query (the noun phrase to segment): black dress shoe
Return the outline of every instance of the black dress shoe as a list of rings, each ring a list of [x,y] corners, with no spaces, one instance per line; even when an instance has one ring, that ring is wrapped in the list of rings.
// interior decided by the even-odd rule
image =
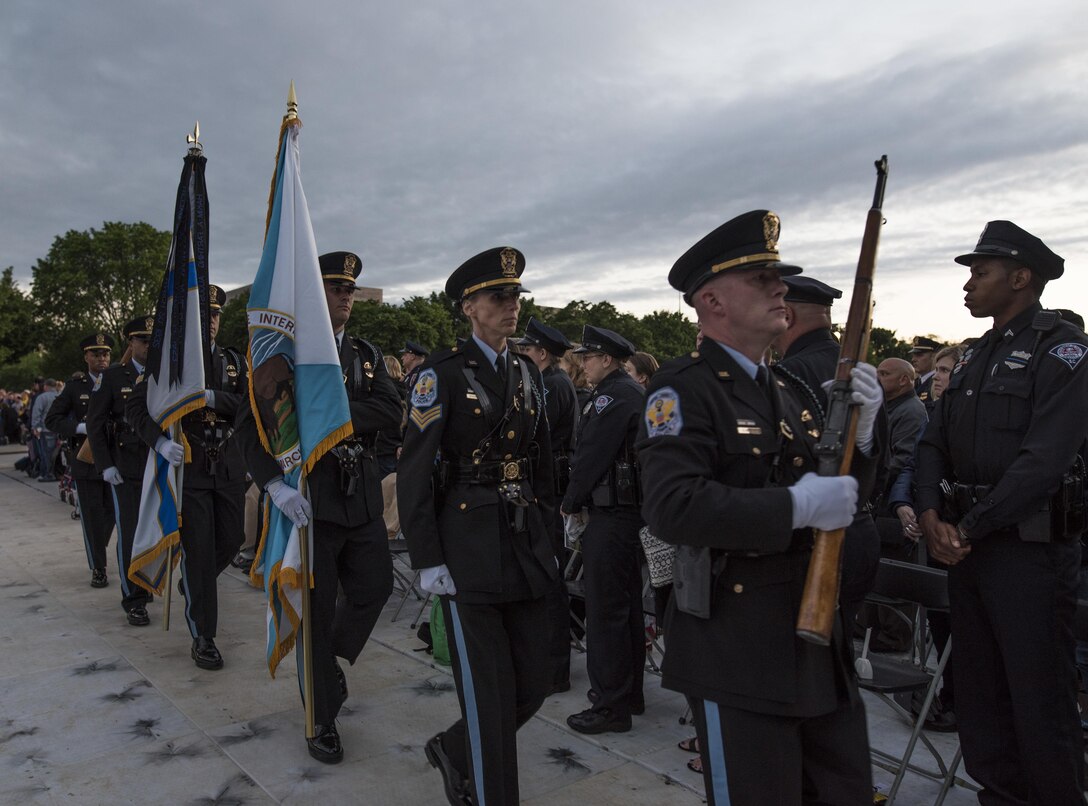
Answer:
[[[334,660],[334,667],[339,686],[342,701],[346,700],[348,696],[348,689],[345,675],[338,661]]]
[[[183,584],[183,579],[179,578],[178,580],[177,587],[178,592],[184,599],[185,595]]]
[[[307,738],[308,753],[315,759],[322,763],[331,764],[339,763],[343,757],[343,749],[340,737],[335,725],[327,725],[315,724],[315,734],[313,738]]]
[[[554,681],[549,692],[549,696],[554,694],[565,693],[571,689],[571,684],[568,678],[568,680]]]
[[[150,619],[146,608],[138,605],[127,612],[127,619],[129,624],[133,626],[146,626],[150,624]]]
[[[644,714],[645,710],[645,700],[640,697],[639,699],[630,701],[629,710],[630,714],[640,716]]]
[[[455,806],[464,806],[472,804],[470,783],[454,766],[444,750],[441,741],[442,734],[440,733],[430,739],[425,746],[425,754],[430,764],[439,771],[443,778],[445,793],[449,803]]]
[[[209,670],[217,670],[223,668],[223,661],[222,657],[211,638],[206,638],[198,636],[193,642],[191,652],[191,656],[198,668]]]
[[[109,582],[104,569],[98,568],[92,570],[92,575],[90,585],[95,588],[103,588],[108,586]]]
[[[632,726],[630,714],[618,714],[607,708],[598,710],[590,709],[567,717],[567,724],[573,729],[584,734],[598,734],[606,732],[628,732]]]

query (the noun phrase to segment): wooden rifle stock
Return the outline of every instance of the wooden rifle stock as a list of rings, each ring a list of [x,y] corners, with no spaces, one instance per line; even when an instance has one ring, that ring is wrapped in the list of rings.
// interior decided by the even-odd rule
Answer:
[[[850,373],[854,366],[866,358],[871,330],[873,278],[880,232],[883,221],[882,207],[887,175],[887,155],[876,162],[877,180],[873,204],[867,217],[847,322],[843,334],[835,378],[829,391],[829,405],[824,429],[816,448],[819,476],[849,475],[856,441],[857,407],[850,403]],[[828,532],[814,529],[814,543],[796,626],[796,635],[808,641],[826,647],[830,642],[839,593],[841,557],[845,529]]]

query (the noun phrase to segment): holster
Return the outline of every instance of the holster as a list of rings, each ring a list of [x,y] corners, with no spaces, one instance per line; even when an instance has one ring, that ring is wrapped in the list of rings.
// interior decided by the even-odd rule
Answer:
[[[641,490],[639,480],[639,471],[636,463],[623,460],[615,462],[596,487],[591,491],[591,499],[594,506],[601,507],[631,506],[636,507],[641,504]]]
[[[711,612],[714,566],[710,548],[706,547],[698,548],[686,545],[678,545],[673,566],[673,593],[677,607],[680,611],[702,619],[709,619]]]

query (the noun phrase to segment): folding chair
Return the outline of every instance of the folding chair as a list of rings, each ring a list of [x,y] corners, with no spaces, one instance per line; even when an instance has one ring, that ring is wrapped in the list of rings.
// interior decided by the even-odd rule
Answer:
[[[419,571],[412,569],[407,557],[408,553],[407,543],[402,533],[398,532],[397,537],[389,541],[389,549],[391,553],[394,579],[394,590],[401,596],[390,622],[397,620],[408,598],[413,596],[422,604],[411,626],[413,630],[417,625],[423,613],[430,602],[431,596],[418,589]]]
[[[950,654],[952,641],[947,643],[934,668],[929,668],[926,663],[932,645],[925,634],[925,610],[949,610],[946,571],[882,558],[869,601],[882,605],[913,605],[915,609],[914,625],[916,642],[910,658],[904,661],[878,655],[869,655],[873,673],[872,679],[859,679],[859,687],[876,695],[911,726],[911,734],[901,757],[875,748],[871,749],[873,763],[895,774],[887,803],[892,806],[907,770],[943,784],[934,806],[942,804],[950,788],[956,784],[978,791],[977,787],[954,775],[961,760],[961,752],[958,747],[950,763],[946,761],[922,730]],[[898,692],[924,691],[924,698],[917,717],[892,697]],[[937,764],[937,770],[911,764],[911,758],[919,740],[925,745]]]

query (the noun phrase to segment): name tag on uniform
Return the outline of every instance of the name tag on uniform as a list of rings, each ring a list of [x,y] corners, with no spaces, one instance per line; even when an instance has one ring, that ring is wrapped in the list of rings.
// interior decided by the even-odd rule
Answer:
[[[746,419],[737,419],[737,433],[743,435],[761,435],[762,431],[761,427],[757,426],[755,421]]]

